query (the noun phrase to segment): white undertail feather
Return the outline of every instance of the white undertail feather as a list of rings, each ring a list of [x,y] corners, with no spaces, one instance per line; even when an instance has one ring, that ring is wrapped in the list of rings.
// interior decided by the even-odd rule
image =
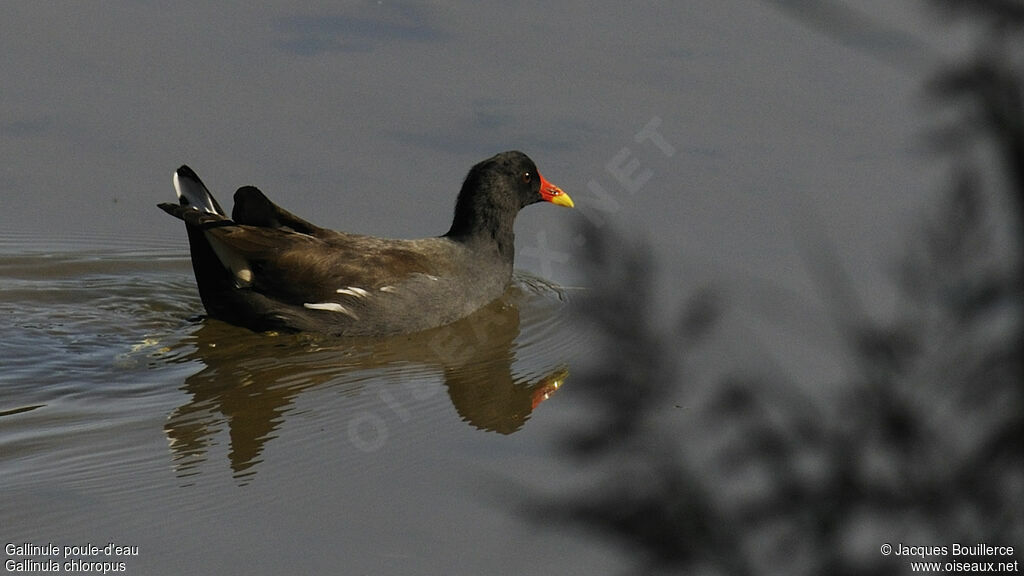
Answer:
[[[202,184],[193,181],[189,179],[181,179],[176,171],[173,175],[173,183],[178,199],[185,198],[189,206],[193,207],[199,210],[213,214],[218,214],[210,195]]]
[[[215,205],[211,195],[202,183],[187,177],[182,179],[176,170],[173,175],[173,184],[179,201],[184,198],[183,204],[200,211],[212,214],[220,214]],[[237,287],[242,288],[250,286],[253,281],[253,274],[247,260],[234,252],[227,246],[208,233],[205,235],[211,247],[223,266],[231,270]]]

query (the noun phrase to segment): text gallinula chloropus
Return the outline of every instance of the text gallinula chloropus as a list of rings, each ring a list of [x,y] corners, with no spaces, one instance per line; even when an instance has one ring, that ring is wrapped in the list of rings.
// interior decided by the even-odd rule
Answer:
[[[514,254],[514,219],[521,208],[543,200],[572,208],[572,199],[541,176],[532,160],[519,151],[509,151],[475,164],[467,175],[458,196],[452,226],[444,236],[414,240],[388,239],[333,231],[313,225],[274,204],[258,189],[247,185],[237,190],[230,219],[194,172],[185,165],[176,171],[173,178],[179,204],[163,203],[158,207],[185,221],[199,293],[209,316],[256,330],[314,331],[340,335],[379,335],[414,332],[444,325],[466,316],[502,295],[511,278]]]

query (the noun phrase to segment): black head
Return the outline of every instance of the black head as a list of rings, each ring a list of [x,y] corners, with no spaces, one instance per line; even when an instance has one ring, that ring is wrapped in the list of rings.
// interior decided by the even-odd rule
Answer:
[[[494,237],[505,230],[510,235],[515,216],[524,207],[542,200],[569,207],[573,205],[568,195],[541,176],[532,160],[521,151],[507,151],[480,162],[471,168],[465,179],[457,200],[452,226],[447,235],[465,237],[483,234]]]

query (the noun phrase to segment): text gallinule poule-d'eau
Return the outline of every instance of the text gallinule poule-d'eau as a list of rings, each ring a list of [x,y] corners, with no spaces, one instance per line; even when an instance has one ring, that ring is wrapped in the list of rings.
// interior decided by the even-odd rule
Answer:
[[[246,186],[237,190],[230,219],[195,173],[187,165],[176,170],[173,180],[179,204],[163,203],[159,207],[185,222],[199,293],[209,316],[256,330],[311,331],[342,335],[381,335],[415,332],[455,322],[501,296],[511,280],[514,256],[514,219],[521,208],[542,200],[572,208],[571,197],[542,177],[531,159],[519,151],[501,153],[472,166],[458,194],[452,226],[444,236],[414,240],[390,239],[333,231],[316,226],[273,204],[258,188]]]

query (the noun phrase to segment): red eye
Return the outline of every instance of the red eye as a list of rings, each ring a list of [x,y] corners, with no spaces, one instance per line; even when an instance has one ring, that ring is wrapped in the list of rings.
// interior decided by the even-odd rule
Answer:
[[[524,172],[522,175],[522,179],[524,183],[530,183],[532,178],[531,174],[528,172]]]

